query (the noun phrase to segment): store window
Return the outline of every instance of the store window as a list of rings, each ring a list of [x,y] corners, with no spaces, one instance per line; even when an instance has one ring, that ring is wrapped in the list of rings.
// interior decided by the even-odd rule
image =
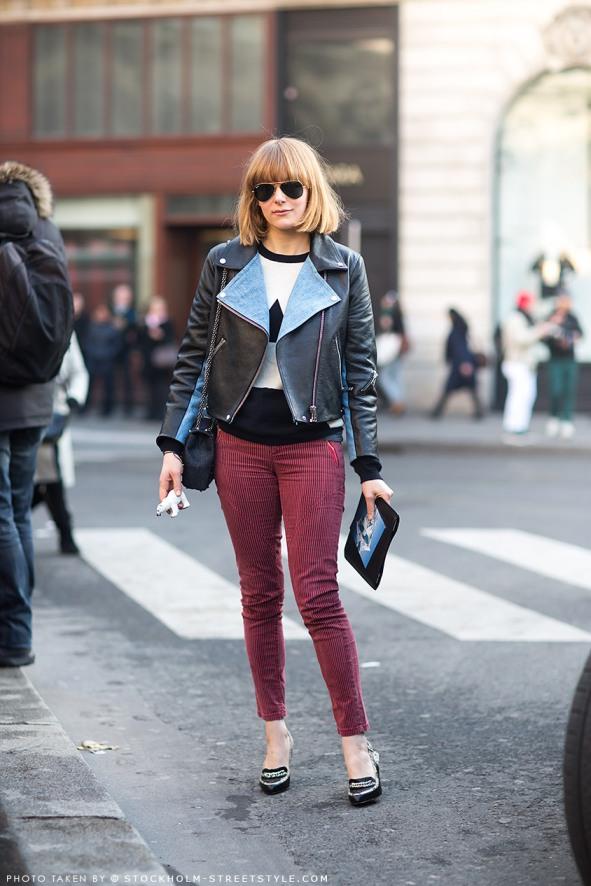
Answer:
[[[80,292],[84,295],[87,307],[91,310],[99,304],[110,302],[113,290],[118,284],[125,283],[134,288],[136,276],[136,246],[137,230],[131,229],[96,230],[72,230],[63,232],[69,271],[73,291]]]
[[[524,89],[510,106],[503,121],[499,137],[497,164],[497,191],[496,256],[497,264],[496,321],[502,320],[512,307],[516,293],[523,288],[531,289],[541,296],[541,313],[550,313],[557,284],[562,283],[573,295],[576,312],[584,329],[591,330],[591,69],[573,69],[544,75]],[[577,351],[584,360],[591,360],[591,335],[586,335]]]

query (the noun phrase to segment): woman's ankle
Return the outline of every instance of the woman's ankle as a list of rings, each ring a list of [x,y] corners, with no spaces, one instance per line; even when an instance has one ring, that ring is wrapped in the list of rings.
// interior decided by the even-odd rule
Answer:
[[[290,734],[284,719],[277,719],[279,720],[265,721],[265,734],[268,742],[270,739],[271,741],[285,738]]]

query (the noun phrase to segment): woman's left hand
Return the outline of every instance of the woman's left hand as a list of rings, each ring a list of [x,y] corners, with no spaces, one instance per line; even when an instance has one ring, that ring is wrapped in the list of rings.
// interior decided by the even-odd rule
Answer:
[[[389,502],[393,495],[393,491],[384,480],[378,479],[365,481],[361,484],[362,492],[366,501],[368,515],[369,519],[373,519],[374,515],[374,502],[376,498],[384,498]]]

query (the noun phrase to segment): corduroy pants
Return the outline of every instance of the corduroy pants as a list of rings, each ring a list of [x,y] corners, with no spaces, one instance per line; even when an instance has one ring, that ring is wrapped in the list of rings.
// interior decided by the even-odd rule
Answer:
[[[344,456],[341,442],[322,440],[284,445],[267,445],[243,440],[218,429],[216,444],[215,482],[235,553],[239,575],[246,648],[255,688],[257,715],[266,721],[282,719],[287,713],[285,698],[285,650],[282,623],[284,591],[281,545],[281,519],[284,523],[290,574],[298,608],[313,641],[321,672],[329,692],[338,733],[343,736],[359,734],[370,729],[362,697],[357,649],[350,623],[341,603],[336,575],[338,543],[344,505]]]

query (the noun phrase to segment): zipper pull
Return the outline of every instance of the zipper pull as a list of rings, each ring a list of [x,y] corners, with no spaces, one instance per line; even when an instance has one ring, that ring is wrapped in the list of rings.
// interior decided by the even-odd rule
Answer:
[[[311,414],[310,421],[312,422],[316,422],[317,420],[317,408],[315,405],[311,405],[310,408],[310,416]]]

